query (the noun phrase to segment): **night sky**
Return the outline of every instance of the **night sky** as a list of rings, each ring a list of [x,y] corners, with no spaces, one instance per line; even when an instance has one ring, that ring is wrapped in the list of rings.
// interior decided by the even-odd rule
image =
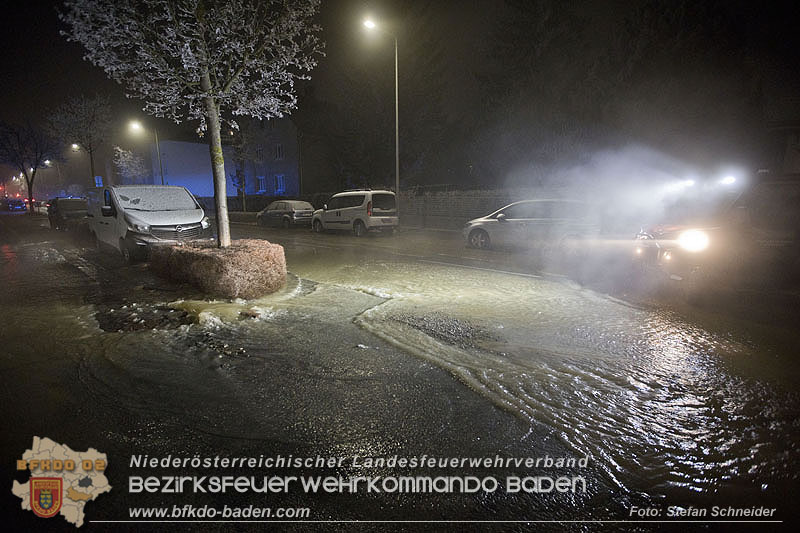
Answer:
[[[701,165],[732,158],[751,169],[763,165],[768,124],[800,122],[800,41],[792,2],[662,2],[621,0],[602,2],[530,2],[514,0],[394,1],[332,0],[324,3],[319,16],[327,51],[303,92],[303,106],[293,117],[306,134],[339,143],[334,152],[347,151],[361,140],[336,128],[343,123],[382,144],[376,147],[365,146],[334,162],[338,172],[367,175],[391,171],[393,111],[392,40],[362,31],[363,16],[371,14],[399,37],[402,169],[405,183],[501,184],[517,169],[534,159],[537,172],[580,160],[587,153],[633,145],[648,146]],[[4,87],[0,96],[0,120],[40,122],[50,110],[80,94],[104,93],[112,97],[123,135],[128,118],[145,118],[139,111],[141,103],[123,98],[123,89],[82,58],[81,47],[60,37],[55,2],[10,1],[5,3],[2,23]],[[164,119],[153,119],[165,138],[191,138],[193,127],[173,127]]]

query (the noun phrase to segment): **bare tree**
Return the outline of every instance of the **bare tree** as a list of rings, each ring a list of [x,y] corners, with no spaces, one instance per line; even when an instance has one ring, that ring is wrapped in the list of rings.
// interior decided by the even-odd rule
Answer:
[[[89,181],[89,186],[94,186],[95,169],[94,154],[97,148],[104,143],[111,131],[112,117],[111,106],[108,97],[99,95],[90,98],[83,95],[64,104],[51,114],[49,128],[56,137],[66,144],[76,144],[86,151],[89,157],[91,175]]]
[[[86,49],[86,59],[104,69],[108,76],[126,87],[128,96],[145,100],[145,112],[176,121],[199,120],[198,132],[208,131],[214,185],[219,247],[230,246],[230,233],[227,209],[225,170],[220,132],[222,123],[227,122],[235,129],[236,125],[231,116],[247,115],[262,119],[282,116],[296,107],[295,81],[307,77],[323,47],[316,35],[321,29],[311,21],[319,8],[320,0],[142,0],[135,2],[119,2],[112,0],[67,0],[60,18],[70,26],[65,34],[69,40],[80,42]]]
[[[113,160],[115,167],[118,173],[126,182],[134,184],[143,183],[148,171],[143,157],[135,154],[131,151],[125,150],[118,146],[115,146]]]
[[[237,188],[242,199],[242,211],[246,211],[246,165],[249,163],[254,165],[263,162],[263,155],[262,136],[258,133],[259,125],[251,120],[245,120],[240,126],[238,132],[231,130],[232,136],[230,141],[233,151],[234,172],[230,174],[232,181]]]
[[[6,164],[22,174],[26,182],[29,208],[29,213],[33,213],[34,184],[38,170],[47,166],[47,161],[55,159],[58,153],[58,143],[43,130],[29,124],[21,126],[5,123],[0,123],[0,163]]]

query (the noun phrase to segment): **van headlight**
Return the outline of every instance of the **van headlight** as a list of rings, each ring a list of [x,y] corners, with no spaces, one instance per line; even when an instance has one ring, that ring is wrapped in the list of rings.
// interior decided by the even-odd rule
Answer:
[[[201,225],[202,229],[207,229],[210,227],[210,223],[208,217],[204,217],[201,221]]]
[[[127,219],[128,229],[132,230],[133,232],[145,234],[150,233],[151,228],[149,224],[135,220]]]
[[[699,252],[704,250],[708,247],[710,240],[708,234],[702,230],[692,229],[683,232],[679,235],[678,240],[679,245],[685,250],[691,252]]]

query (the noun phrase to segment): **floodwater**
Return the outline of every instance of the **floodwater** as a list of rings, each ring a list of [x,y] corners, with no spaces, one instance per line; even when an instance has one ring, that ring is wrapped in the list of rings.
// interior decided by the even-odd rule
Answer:
[[[613,485],[656,495],[677,495],[686,490],[701,493],[735,490],[767,491],[771,482],[780,486],[796,477],[800,447],[800,398],[795,389],[797,365],[791,353],[779,353],[732,329],[714,333],[667,311],[639,308],[563,281],[438,264],[392,262],[372,260],[332,268],[324,258],[316,262],[305,259],[294,270],[300,276],[378,296],[386,300],[354,319],[366,330],[447,371],[488,400],[530,422],[542,424],[579,456],[594,456]]]
[[[33,392],[28,404],[59,398],[68,403],[77,392],[93,401],[81,403],[86,414],[129,423],[106,431],[129,446],[176,446],[171,424],[228,444],[260,442],[261,435],[285,435],[287,450],[335,453],[395,454],[415,447],[415,433],[440,417],[472,420],[500,437],[517,440],[514,454],[527,450],[533,457],[549,447],[576,457],[589,456],[601,485],[618,495],[635,494],[641,500],[686,505],[718,496],[727,502],[780,502],[795,486],[800,471],[800,398],[796,390],[798,364],[794,344],[768,327],[734,321],[696,322],[664,308],[639,307],[560,279],[448,264],[392,254],[336,249],[301,242],[288,245],[289,283],[280,293],[250,301],[207,301],[154,280],[142,269],[105,264],[95,253],[58,243],[3,245],[0,270],[5,288],[0,315],[7,355],[34,362],[33,371],[77,376],[70,384]],[[476,411],[459,412],[458,402],[429,413],[420,390],[457,398]],[[456,446],[466,456],[484,451],[467,432],[456,434]],[[25,370],[7,360],[2,364],[10,379],[23,379]],[[386,396],[394,399],[398,412],[383,413],[375,400]],[[52,339],[59,339],[59,358],[36,358],[52,350]],[[456,379],[452,384],[425,370],[433,366]],[[197,451],[198,441],[189,440],[180,445],[187,451]],[[507,413],[516,421],[510,425],[492,411]],[[521,429],[521,437],[503,437],[502,432]]]

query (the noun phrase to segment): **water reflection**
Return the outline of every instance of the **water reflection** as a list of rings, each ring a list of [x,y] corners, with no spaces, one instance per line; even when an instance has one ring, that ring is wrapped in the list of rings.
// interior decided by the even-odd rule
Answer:
[[[357,320],[362,327],[408,351],[443,368],[499,406],[546,426],[579,454],[589,454],[600,460],[610,480],[626,489],[634,478],[638,489],[661,494],[680,489],[711,493],[730,480],[758,487],[765,472],[778,472],[782,480],[794,476],[783,467],[787,460],[796,465],[798,397],[783,385],[767,384],[754,377],[730,371],[739,359],[768,358],[735,336],[713,334],[666,312],[638,309],[594,293],[550,281],[438,265],[374,262],[335,271],[304,264],[300,275],[385,297],[388,301],[362,314]],[[443,320],[408,321],[409,316],[450,317],[481,329],[476,347],[457,345],[432,326]]]

